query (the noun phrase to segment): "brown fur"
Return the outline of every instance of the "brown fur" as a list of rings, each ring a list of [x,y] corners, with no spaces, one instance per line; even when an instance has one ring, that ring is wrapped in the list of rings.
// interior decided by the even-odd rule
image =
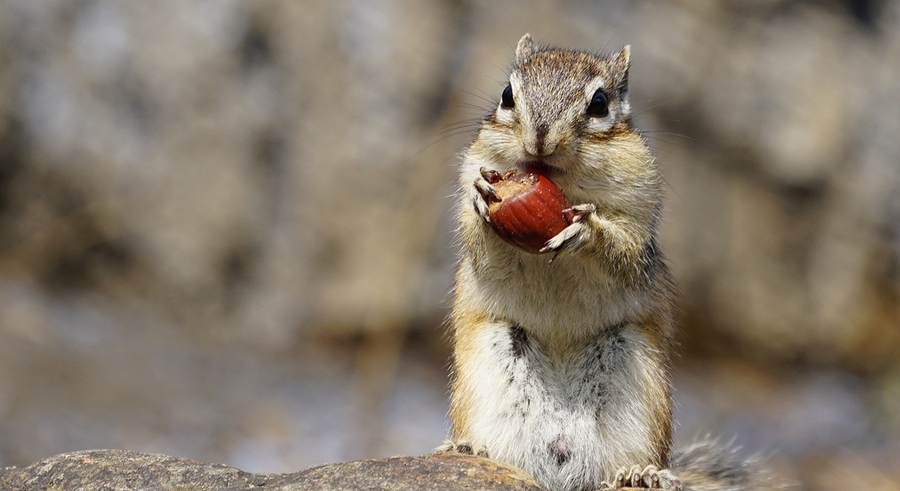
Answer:
[[[660,469],[669,464],[673,428],[669,362],[673,347],[673,285],[656,237],[662,203],[662,180],[657,162],[639,133],[632,128],[627,84],[630,48],[610,57],[582,52],[535,47],[527,34],[519,43],[509,83],[514,103],[501,105],[488,117],[464,154],[460,169],[459,230],[462,248],[450,321],[454,347],[450,413],[452,448],[478,449],[527,471],[551,491],[587,491],[607,481],[620,485],[638,485],[653,478],[672,490],[682,486],[670,471]],[[499,238],[487,223],[485,196],[491,190],[481,171],[521,169],[538,161],[575,206],[580,219],[547,243],[552,253],[538,256],[518,249]],[[608,114],[588,113],[588,106],[598,90],[608,98]]]

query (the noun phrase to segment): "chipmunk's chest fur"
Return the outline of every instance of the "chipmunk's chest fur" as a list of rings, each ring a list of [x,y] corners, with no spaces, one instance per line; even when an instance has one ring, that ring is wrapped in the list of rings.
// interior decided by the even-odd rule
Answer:
[[[562,336],[563,343],[572,338],[589,338],[605,327],[617,324],[634,316],[644,308],[644,294],[628,288],[615,278],[607,274],[601,261],[563,255],[551,262],[549,255],[526,254],[511,248],[495,236],[484,234],[484,245],[477,254],[471,254],[461,262],[457,275],[457,302],[499,318],[513,321],[548,339]]]

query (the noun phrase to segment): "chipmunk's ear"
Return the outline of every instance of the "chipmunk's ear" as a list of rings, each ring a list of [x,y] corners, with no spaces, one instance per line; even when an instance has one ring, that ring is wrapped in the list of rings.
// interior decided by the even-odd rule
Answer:
[[[623,94],[628,91],[628,73],[630,66],[630,61],[631,49],[630,45],[626,45],[614,58],[614,64],[621,73],[621,77],[617,85],[618,93]]]
[[[627,71],[630,66],[630,61],[631,49],[630,45],[625,45],[616,57],[616,64],[621,68],[626,71]]]
[[[534,46],[532,38],[530,33],[526,33],[519,41],[515,52],[517,61],[521,63],[531,56],[534,51]]]

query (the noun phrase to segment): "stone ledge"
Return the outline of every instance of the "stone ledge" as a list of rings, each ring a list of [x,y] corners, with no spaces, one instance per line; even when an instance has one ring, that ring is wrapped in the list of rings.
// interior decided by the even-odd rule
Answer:
[[[313,467],[296,473],[278,474],[251,474],[226,465],[205,463],[156,454],[148,454],[122,450],[88,450],[57,455],[24,467],[11,467],[0,470],[0,490],[44,491],[179,490],[206,491],[269,490],[275,491],[368,490],[433,490],[542,491],[533,479],[521,470],[489,459],[455,454],[432,455],[420,457],[393,457],[385,459],[356,461]]]

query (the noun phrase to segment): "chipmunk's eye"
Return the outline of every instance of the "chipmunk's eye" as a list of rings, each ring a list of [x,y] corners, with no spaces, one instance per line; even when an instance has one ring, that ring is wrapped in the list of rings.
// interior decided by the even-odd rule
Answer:
[[[604,117],[609,114],[608,103],[608,99],[605,93],[599,88],[594,94],[587,109],[587,114],[592,117]]]
[[[507,85],[503,91],[501,97],[501,107],[508,109],[513,108],[515,104],[513,98],[513,93],[511,85]]]

